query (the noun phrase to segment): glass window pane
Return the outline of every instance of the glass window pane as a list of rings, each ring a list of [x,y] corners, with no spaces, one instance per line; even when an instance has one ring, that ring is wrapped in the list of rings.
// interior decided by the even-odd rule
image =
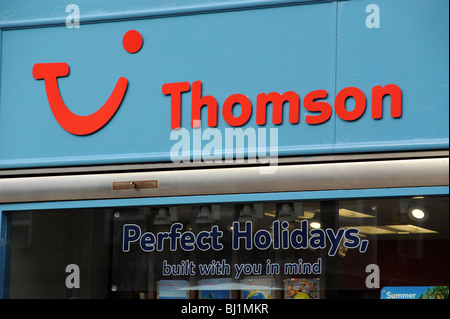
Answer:
[[[321,201],[225,203],[163,206],[121,207],[114,209],[88,209],[15,212],[8,215],[11,221],[10,298],[187,298],[194,299],[217,298],[233,299],[258,298],[286,299],[319,298],[381,298],[382,287],[445,286],[448,295],[448,197],[373,198]],[[66,266],[73,264],[79,266],[79,288],[73,288],[75,272],[66,271]]]
[[[10,277],[9,298],[106,298],[108,289],[110,232],[108,228],[109,212],[104,209],[79,209],[75,210],[58,210],[15,212],[9,215],[11,222]],[[68,289],[66,285],[66,278],[75,272],[71,271],[66,272],[66,266],[76,264],[79,268],[79,289]]]

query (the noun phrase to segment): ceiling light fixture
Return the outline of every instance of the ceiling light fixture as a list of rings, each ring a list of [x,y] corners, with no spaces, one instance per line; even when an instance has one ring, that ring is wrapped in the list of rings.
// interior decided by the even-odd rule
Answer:
[[[429,216],[424,206],[424,198],[422,197],[414,197],[411,201],[409,206],[408,209],[408,216],[413,220],[417,222],[423,222],[427,220]]]
[[[282,204],[281,210],[278,213],[278,220],[283,221],[292,221],[295,219],[295,215],[291,208],[289,204],[285,203],[286,204]]]
[[[166,208],[160,208],[153,222],[154,225],[167,225],[172,224],[172,220],[170,217],[170,215]]]
[[[248,205],[244,205],[240,213],[239,218],[238,217],[239,222],[253,221],[255,218],[254,214],[253,214],[251,205],[250,205],[246,204]]]
[[[210,223],[214,222],[209,209],[207,206],[203,206],[198,214],[196,221],[197,224],[202,224]]]
[[[321,228],[321,224],[318,222],[312,222],[309,224],[311,228],[316,229],[317,229]]]

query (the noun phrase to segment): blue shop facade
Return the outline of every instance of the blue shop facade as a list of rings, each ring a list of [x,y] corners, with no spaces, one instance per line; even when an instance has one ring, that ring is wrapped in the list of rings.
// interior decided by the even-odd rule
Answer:
[[[37,298],[188,299],[448,299],[449,239],[449,31],[448,0],[348,1],[223,0],[89,1],[68,1],[2,1],[0,9],[0,297],[14,299]]]

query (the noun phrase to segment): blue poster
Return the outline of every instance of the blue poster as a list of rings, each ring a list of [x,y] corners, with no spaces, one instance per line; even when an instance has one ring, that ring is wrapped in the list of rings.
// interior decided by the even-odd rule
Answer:
[[[448,299],[449,290],[449,286],[407,286],[403,287],[386,287],[382,288],[381,293],[381,299]]]

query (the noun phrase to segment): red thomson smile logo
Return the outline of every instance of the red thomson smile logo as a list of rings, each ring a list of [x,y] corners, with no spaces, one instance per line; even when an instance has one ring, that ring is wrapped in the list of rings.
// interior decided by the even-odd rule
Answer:
[[[124,77],[120,77],[110,96],[103,106],[98,111],[86,116],[82,116],[72,113],[62,100],[57,81],[57,77],[66,77],[69,73],[69,65],[66,63],[36,63],[33,67],[32,74],[35,79],[44,79],[47,97],[50,107],[55,118],[60,125],[67,131],[75,135],[85,135],[90,134],[98,130],[106,124],[113,116],[119,107],[124,97],[128,84],[128,80]],[[123,36],[123,45],[126,51],[130,53],[136,53],[141,49],[143,40],[139,32],[134,30],[130,30]]]

